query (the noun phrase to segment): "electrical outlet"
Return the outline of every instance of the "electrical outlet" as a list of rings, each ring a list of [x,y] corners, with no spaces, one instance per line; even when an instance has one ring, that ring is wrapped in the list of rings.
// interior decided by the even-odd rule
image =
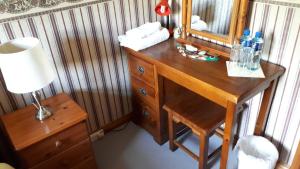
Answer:
[[[90,137],[91,141],[93,142],[98,140],[103,137],[104,137],[104,132],[102,129],[98,131],[91,134]]]

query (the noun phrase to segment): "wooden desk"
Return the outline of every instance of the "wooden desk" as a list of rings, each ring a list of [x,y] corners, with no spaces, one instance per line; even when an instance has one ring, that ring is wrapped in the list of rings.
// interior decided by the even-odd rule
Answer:
[[[260,92],[264,91],[263,99],[260,110],[255,129],[255,134],[260,135],[264,134],[266,119],[267,119],[274,92],[279,78],[286,70],[282,67],[271,63],[263,62],[261,65],[266,77],[265,79],[251,78],[244,78],[228,77],[224,58],[222,58],[217,62],[210,62],[196,61],[183,57],[176,48],[176,44],[175,40],[171,39],[144,50],[137,52],[127,48],[126,50],[129,55],[130,70],[132,77],[136,67],[132,64],[130,60],[134,59],[143,61],[153,65],[153,76],[155,80],[154,84],[154,100],[155,104],[154,108],[157,113],[154,117],[158,117],[157,131],[153,137],[161,144],[164,140],[165,129],[163,129],[164,125],[163,112],[161,108],[164,98],[163,87],[164,89],[163,78],[166,78],[212,101],[226,108],[227,110],[226,115],[221,158],[220,169],[225,169],[227,166],[227,160],[230,156],[232,148],[234,124],[236,123],[237,112],[237,108],[242,104]]]

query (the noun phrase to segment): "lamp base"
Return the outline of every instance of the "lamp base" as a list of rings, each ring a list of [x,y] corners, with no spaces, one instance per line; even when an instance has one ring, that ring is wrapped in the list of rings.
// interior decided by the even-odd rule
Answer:
[[[41,106],[41,108],[40,106],[37,112],[35,118],[36,116],[36,119],[41,121],[46,119],[50,117],[51,115],[52,117],[52,112],[45,107]]]

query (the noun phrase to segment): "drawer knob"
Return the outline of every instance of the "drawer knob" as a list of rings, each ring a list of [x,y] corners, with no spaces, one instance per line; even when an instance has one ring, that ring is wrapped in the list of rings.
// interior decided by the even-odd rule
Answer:
[[[57,148],[61,146],[62,144],[63,143],[59,140],[58,139],[55,143],[55,145]]]
[[[144,74],[145,71],[143,67],[142,66],[138,66],[138,68],[137,69],[140,74]]]
[[[142,95],[147,96],[147,92],[145,88],[140,88],[139,91]]]

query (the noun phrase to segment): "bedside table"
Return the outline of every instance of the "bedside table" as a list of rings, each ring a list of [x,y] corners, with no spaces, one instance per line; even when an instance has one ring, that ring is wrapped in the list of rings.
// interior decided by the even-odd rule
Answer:
[[[33,105],[20,109],[15,112],[5,115],[1,117],[2,126],[6,135],[10,142],[18,162],[18,168],[49,169],[95,169],[97,168],[90,142],[86,124],[87,114],[84,110],[69,97],[65,94],[60,94],[42,101],[43,105],[48,107],[53,112],[53,116],[43,121],[39,121],[35,119],[36,108]]]

